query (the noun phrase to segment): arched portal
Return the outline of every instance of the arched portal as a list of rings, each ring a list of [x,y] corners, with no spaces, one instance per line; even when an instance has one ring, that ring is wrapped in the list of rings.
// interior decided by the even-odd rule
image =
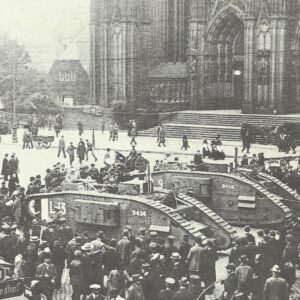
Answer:
[[[209,99],[210,107],[213,109],[241,109],[244,96],[244,24],[241,17],[236,10],[229,7],[215,18],[210,27],[208,34],[208,46],[207,57],[208,62],[206,65],[206,73],[208,78],[206,78],[206,94]]]

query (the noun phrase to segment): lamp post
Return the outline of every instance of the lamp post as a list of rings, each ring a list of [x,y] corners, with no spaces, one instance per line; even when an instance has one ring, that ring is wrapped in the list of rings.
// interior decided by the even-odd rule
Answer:
[[[13,63],[12,67],[13,79],[12,77],[13,83],[13,88],[12,92],[13,102],[13,114],[12,131],[12,143],[18,143],[17,131],[18,125],[16,118],[16,72],[15,53],[15,44],[13,44]]]

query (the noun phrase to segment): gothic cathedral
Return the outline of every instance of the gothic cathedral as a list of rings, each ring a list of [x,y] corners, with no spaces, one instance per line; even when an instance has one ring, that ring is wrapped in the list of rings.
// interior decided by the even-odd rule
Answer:
[[[113,101],[122,101],[142,106],[151,102],[166,110],[178,110],[189,109],[198,110],[237,109],[245,113],[280,114],[300,112],[300,0],[91,0],[90,21],[91,88],[94,104],[110,107]]]

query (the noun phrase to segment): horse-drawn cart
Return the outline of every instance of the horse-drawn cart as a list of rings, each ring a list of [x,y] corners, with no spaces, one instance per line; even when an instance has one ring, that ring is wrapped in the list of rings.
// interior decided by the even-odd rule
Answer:
[[[37,149],[41,149],[43,148],[47,149],[51,147],[51,144],[54,140],[54,136],[33,136],[33,141]]]

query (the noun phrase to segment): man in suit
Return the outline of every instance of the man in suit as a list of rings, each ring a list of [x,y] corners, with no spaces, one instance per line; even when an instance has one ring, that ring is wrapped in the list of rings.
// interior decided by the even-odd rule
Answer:
[[[80,300],[81,295],[84,294],[83,279],[83,265],[81,259],[82,252],[79,250],[75,250],[74,253],[74,260],[71,261],[70,266],[69,275],[70,279],[70,283],[72,286],[73,293],[72,296],[72,300]]]
[[[87,300],[105,300],[105,297],[102,295],[100,293],[101,286],[97,284],[92,284],[91,286],[90,284],[90,289],[92,292],[87,298]]]
[[[191,248],[189,253],[187,259],[189,266],[189,271],[191,274],[195,274],[200,276],[200,277],[202,281],[201,274],[202,276],[201,271],[202,271],[206,272],[203,269],[205,257],[205,251],[203,247],[201,245],[202,241],[200,237],[197,237],[195,241],[195,245]]]
[[[52,299],[53,292],[54,288],[55,278],[57,276],[57,272],[54,265],[51,263],[51,259],[49,254],[44,256],[44,262],[37,267],[36,276],[36,277],[40,282],[40,287],[42,292],[47,298],[48,299]]]
[[[61,139],[59,141],[58,158],[60,157],[60,153],[62,152],[64,156],[64,158],[66,158],[65,145],[65,141],[64,136],[61,136]]]
[[[272,269],[271,270],[273,275],[266,281],[264,289],[264,299],[267,300],[288,300],[289,298],[288,286],[285,280],[279,276],[281,271],[278,265],[274,265]]]

